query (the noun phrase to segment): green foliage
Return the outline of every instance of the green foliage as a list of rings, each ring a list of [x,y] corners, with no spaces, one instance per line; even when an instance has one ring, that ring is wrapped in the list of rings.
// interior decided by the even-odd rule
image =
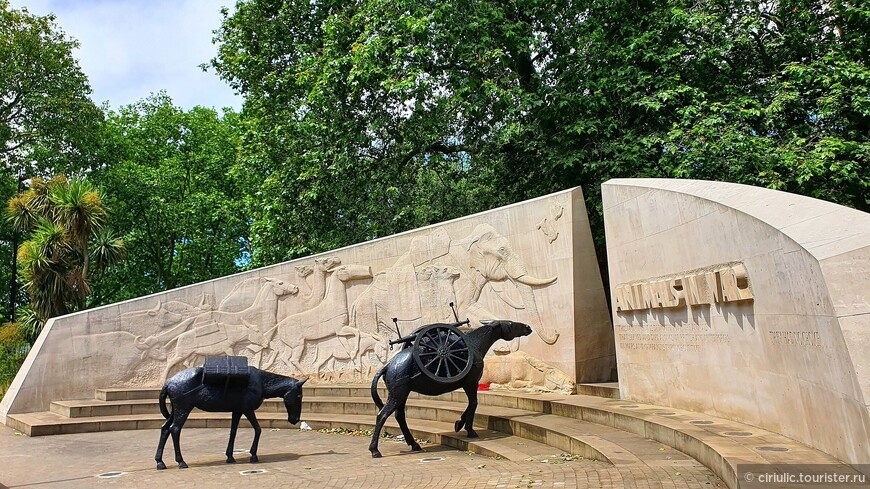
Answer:
[[[19,323],[7,323],[0,326],[0,398],[4,395],[23,362],[30,348],[30,344],[21,324]]]
[[[29,189],[8,201],[7,217],[15,230],[27,235],[27,240],[22,243],[17,252],[19,272],[29,295],[31,308],[42,324],[50,318],[85,308],[90,290],[91,275],[117,263],[123,259],[124,249],[123,241],[106,233],[107,212],[101,193],[86,180],[76,179],[69,181],[63,175],[46,182],[36,178],[32,180]],[[101,240],[98,259],[92,262],[91,242],[99,236]]]
[[[232,175],[245,176],[245,169],[234,169],[237,140],[236,114],[229,112],[222,117],[212,110],[198,107],[185,111],[175,106],[164,92],[108,114],[104,132],[104,160],[112,163],[92,175],[106,191],[113,210],[113,224],[125,238],[128,260],[100,281],[94,303],[105,303],[139,296],[234,273],[240,270],[250,252],[248,240],[248,214],[242,192]],[[97,247],[97,259],[106,248]]]
[[[99,145],[98,130],[103,114],[88,97],[91,91],[86,78],[71,53],[79,45],[59,29],[53,16],[36,16],[23,9],[13,9],[7,0],[0,0],[0,202],[6,202],[20,191],[19,182],[31,177],[65,173],[80,175],[93,164],[94,148]],[[21,238],[4,219],[0,219],[0,281],[3,297],[0,303],[0,317],[11,318],[15,304],[25,300],[20,288],[14,285],[15,253]]]
[[[88,97],[91,90],[72,53],[79,43],[66,37],[56,24],[54,16],[34,16],[25,9],[12,9],[7,0],[0,0],[0,158],[6,166],[30,175],[35,167],[50,173],[83,166],[90,159],[88,149],[98,144],[94,138],[102,113]]]
[[[855,1],[784,0],[777,2],[722,0],[650,2],[537,0],[428,2],[409,0],[366,0],[362,2],[241,0],[218,32],[219,54],[210,65],[245,97],[241,157],[252,191],[254,260],[262,264],[360,241],[576,185],[583,186],[601,246],[600,183],[612,177],[668,177],[724,180],[793,191],[867,210],[868,162],[868,8]]]

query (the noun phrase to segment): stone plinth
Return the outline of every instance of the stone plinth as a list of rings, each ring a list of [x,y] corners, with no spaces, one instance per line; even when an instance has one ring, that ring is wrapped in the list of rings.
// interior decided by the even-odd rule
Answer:
[[[866,402],[870,396],[870,214],[798,195],[733,184],[689,180],[615,179],[602,185],[621,398],[697,411],[744,422],[780,433],[854,464],[870,464],[870,419]]]

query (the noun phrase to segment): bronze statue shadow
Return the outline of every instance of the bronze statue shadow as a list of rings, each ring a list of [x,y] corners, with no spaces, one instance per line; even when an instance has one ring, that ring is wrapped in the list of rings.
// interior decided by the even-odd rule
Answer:
[[[239,467],[239,470],[254,470],[265,465],[277,463],[294,461],[313,457],[331,455],[348,455],[348,452],[341,452],[333,450],[328,451],[304,454],[292,453],[264,453],[258,454],[259,463],[250,463],[248,460],[250,454],[244,453],[235,453],[236,464],[228,464],[223,457],[209,461],[199,462],[195,461],[190,464],[190,468],[201,467],[213,467],[220,466]]]

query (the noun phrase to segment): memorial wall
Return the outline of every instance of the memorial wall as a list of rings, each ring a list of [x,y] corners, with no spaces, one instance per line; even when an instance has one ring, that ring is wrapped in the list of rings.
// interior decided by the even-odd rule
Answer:
[[[621,395],[624,399],[690,410],[736,420],[786,435],[852,464],[870,464],[868,401],[870,389],[870,215],[838,205],[788,193],[728,183],[686,180],[614,179],[602,185],[613,316]]]
[[[51,401],[93,398],[95,388],[122,387],[159,387],[167,376],[188,366],[201,364],[205,355],[235,354],[247,356],[251,365],[297,377],[311,376],[313,382],[369,384],[373,375],[393,353],[386,342],[397,337],[395,318],[402,336],[427,323],[455,321],[450,302],[454,303],[460,319],[470,318],[473,326],[486,319],[508,319],[528,323],[535,332],[530,336],[494,346],[500,368],[489,369],[485,380],[506,386],[570,392],[576,382],[609,381],[615,362],[612,328],[581,189],[576,188],[491,211],[293,261],[50,320],[0,404],[0,421],[5,422],[6,414],[47,410]]]

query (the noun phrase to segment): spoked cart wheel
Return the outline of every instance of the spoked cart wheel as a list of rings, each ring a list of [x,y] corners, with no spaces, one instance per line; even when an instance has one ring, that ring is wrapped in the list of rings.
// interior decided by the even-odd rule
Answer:
[[[433,324],[422,328],[417,333],[416,340],[413,345],[413,356],[422,373],[434,381],[440,383],[449,383],[465,378],[472,366],[472,353],[469,348],[466,335],[453,325],[445,324]]]

